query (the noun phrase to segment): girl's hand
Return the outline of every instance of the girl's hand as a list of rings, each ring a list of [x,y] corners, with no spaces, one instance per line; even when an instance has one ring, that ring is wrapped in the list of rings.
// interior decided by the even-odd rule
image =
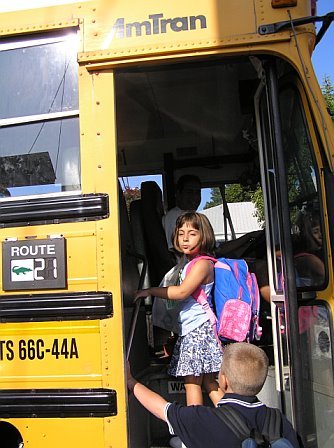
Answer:
[[[130,391],[133,391],[134,387],[137,382],[133,377],[132,375],[129,361],[126,361],[126,365],[127,381],[127,386]]]
[[[139,290],[135,292],[134,297],[134,302],[135,302],[141,298],[144,298],[150,295],[149,293],[149,289],[141,289],[143,290]]]

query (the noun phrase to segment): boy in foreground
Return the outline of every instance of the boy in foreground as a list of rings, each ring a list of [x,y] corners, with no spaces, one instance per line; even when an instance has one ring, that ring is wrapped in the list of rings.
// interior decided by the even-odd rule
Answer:
[[[162,397],[137,381],[132,377],[129,365],[127,367],[128,388],[145,408],[157,417],[167,422],[171,434],[178,436],[187,448],[225,448],[240,448],[240,440],[218,415],[219,409],[204,406],[186,406],[176,403],[169,403]],[[266,406],[255,397],[262,388],[268,373],[268,359],[263,350],[254,345],[246,343],[235,343],[227,346],[224,353],[220,372],[218,378],[220,387],[225,395],[217,402],[217,408],[221,407],[227,404],[237,411],[250,429],[255,428],[261,433],[266,414]],[[294,448],[300,448],[296,433],[288,420],[282,415],[282,437],[288,439]]]

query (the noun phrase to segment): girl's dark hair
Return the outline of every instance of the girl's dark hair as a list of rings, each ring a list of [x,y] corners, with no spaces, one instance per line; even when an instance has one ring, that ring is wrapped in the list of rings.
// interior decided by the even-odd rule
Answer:
[[[173,244],[175,248],[178,252],[183,252],[179,246],[178,241],[178,231],[184,224],[188,224],[200,232],[200,253],[206,253],[210,254],[213,253],[215,246],[215,238],[213,229],[206,215],[196,212],[192,212],[188,211],[179,216],[176,222],[176,225],[172,237]]]

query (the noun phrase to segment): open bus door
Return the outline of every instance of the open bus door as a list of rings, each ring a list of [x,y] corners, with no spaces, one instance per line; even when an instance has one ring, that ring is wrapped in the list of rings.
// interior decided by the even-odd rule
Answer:
[[[262,83],[257,92],[255,102],[260,153],[263,165],[262,178],[266,216],[266,232],[272,305],[276,384],[282,409],[293,422],[306,447],[328,447],[333,445],[333,368],[332,323],[331,309],[325,300],[329,269],[326,265],[325,206],[322,191],[324,187],[322,172],[326,171],[326,164],[321,157],[305,95],[295,76],[278,81],[277,66],[272,60],[263,64]],[[313,220],[313,225],[318,227],[322,242],[317,249],[310,247],[302,236],[305,219]]]

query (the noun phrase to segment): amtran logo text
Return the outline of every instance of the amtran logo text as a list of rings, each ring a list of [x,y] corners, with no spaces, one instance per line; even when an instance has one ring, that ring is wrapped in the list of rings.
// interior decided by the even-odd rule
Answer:
[[[147,16],[149,19],[142,22],[125,23],[125,18],[119,18],[116,20],[112,29],[112,35],[117,38],[138,37],[144,35],[161,34],[166,33],[169,31],[178,32],[207,28],[206,16],[202,15],[170,18],[163,18],[163,13],[158,13]]]

